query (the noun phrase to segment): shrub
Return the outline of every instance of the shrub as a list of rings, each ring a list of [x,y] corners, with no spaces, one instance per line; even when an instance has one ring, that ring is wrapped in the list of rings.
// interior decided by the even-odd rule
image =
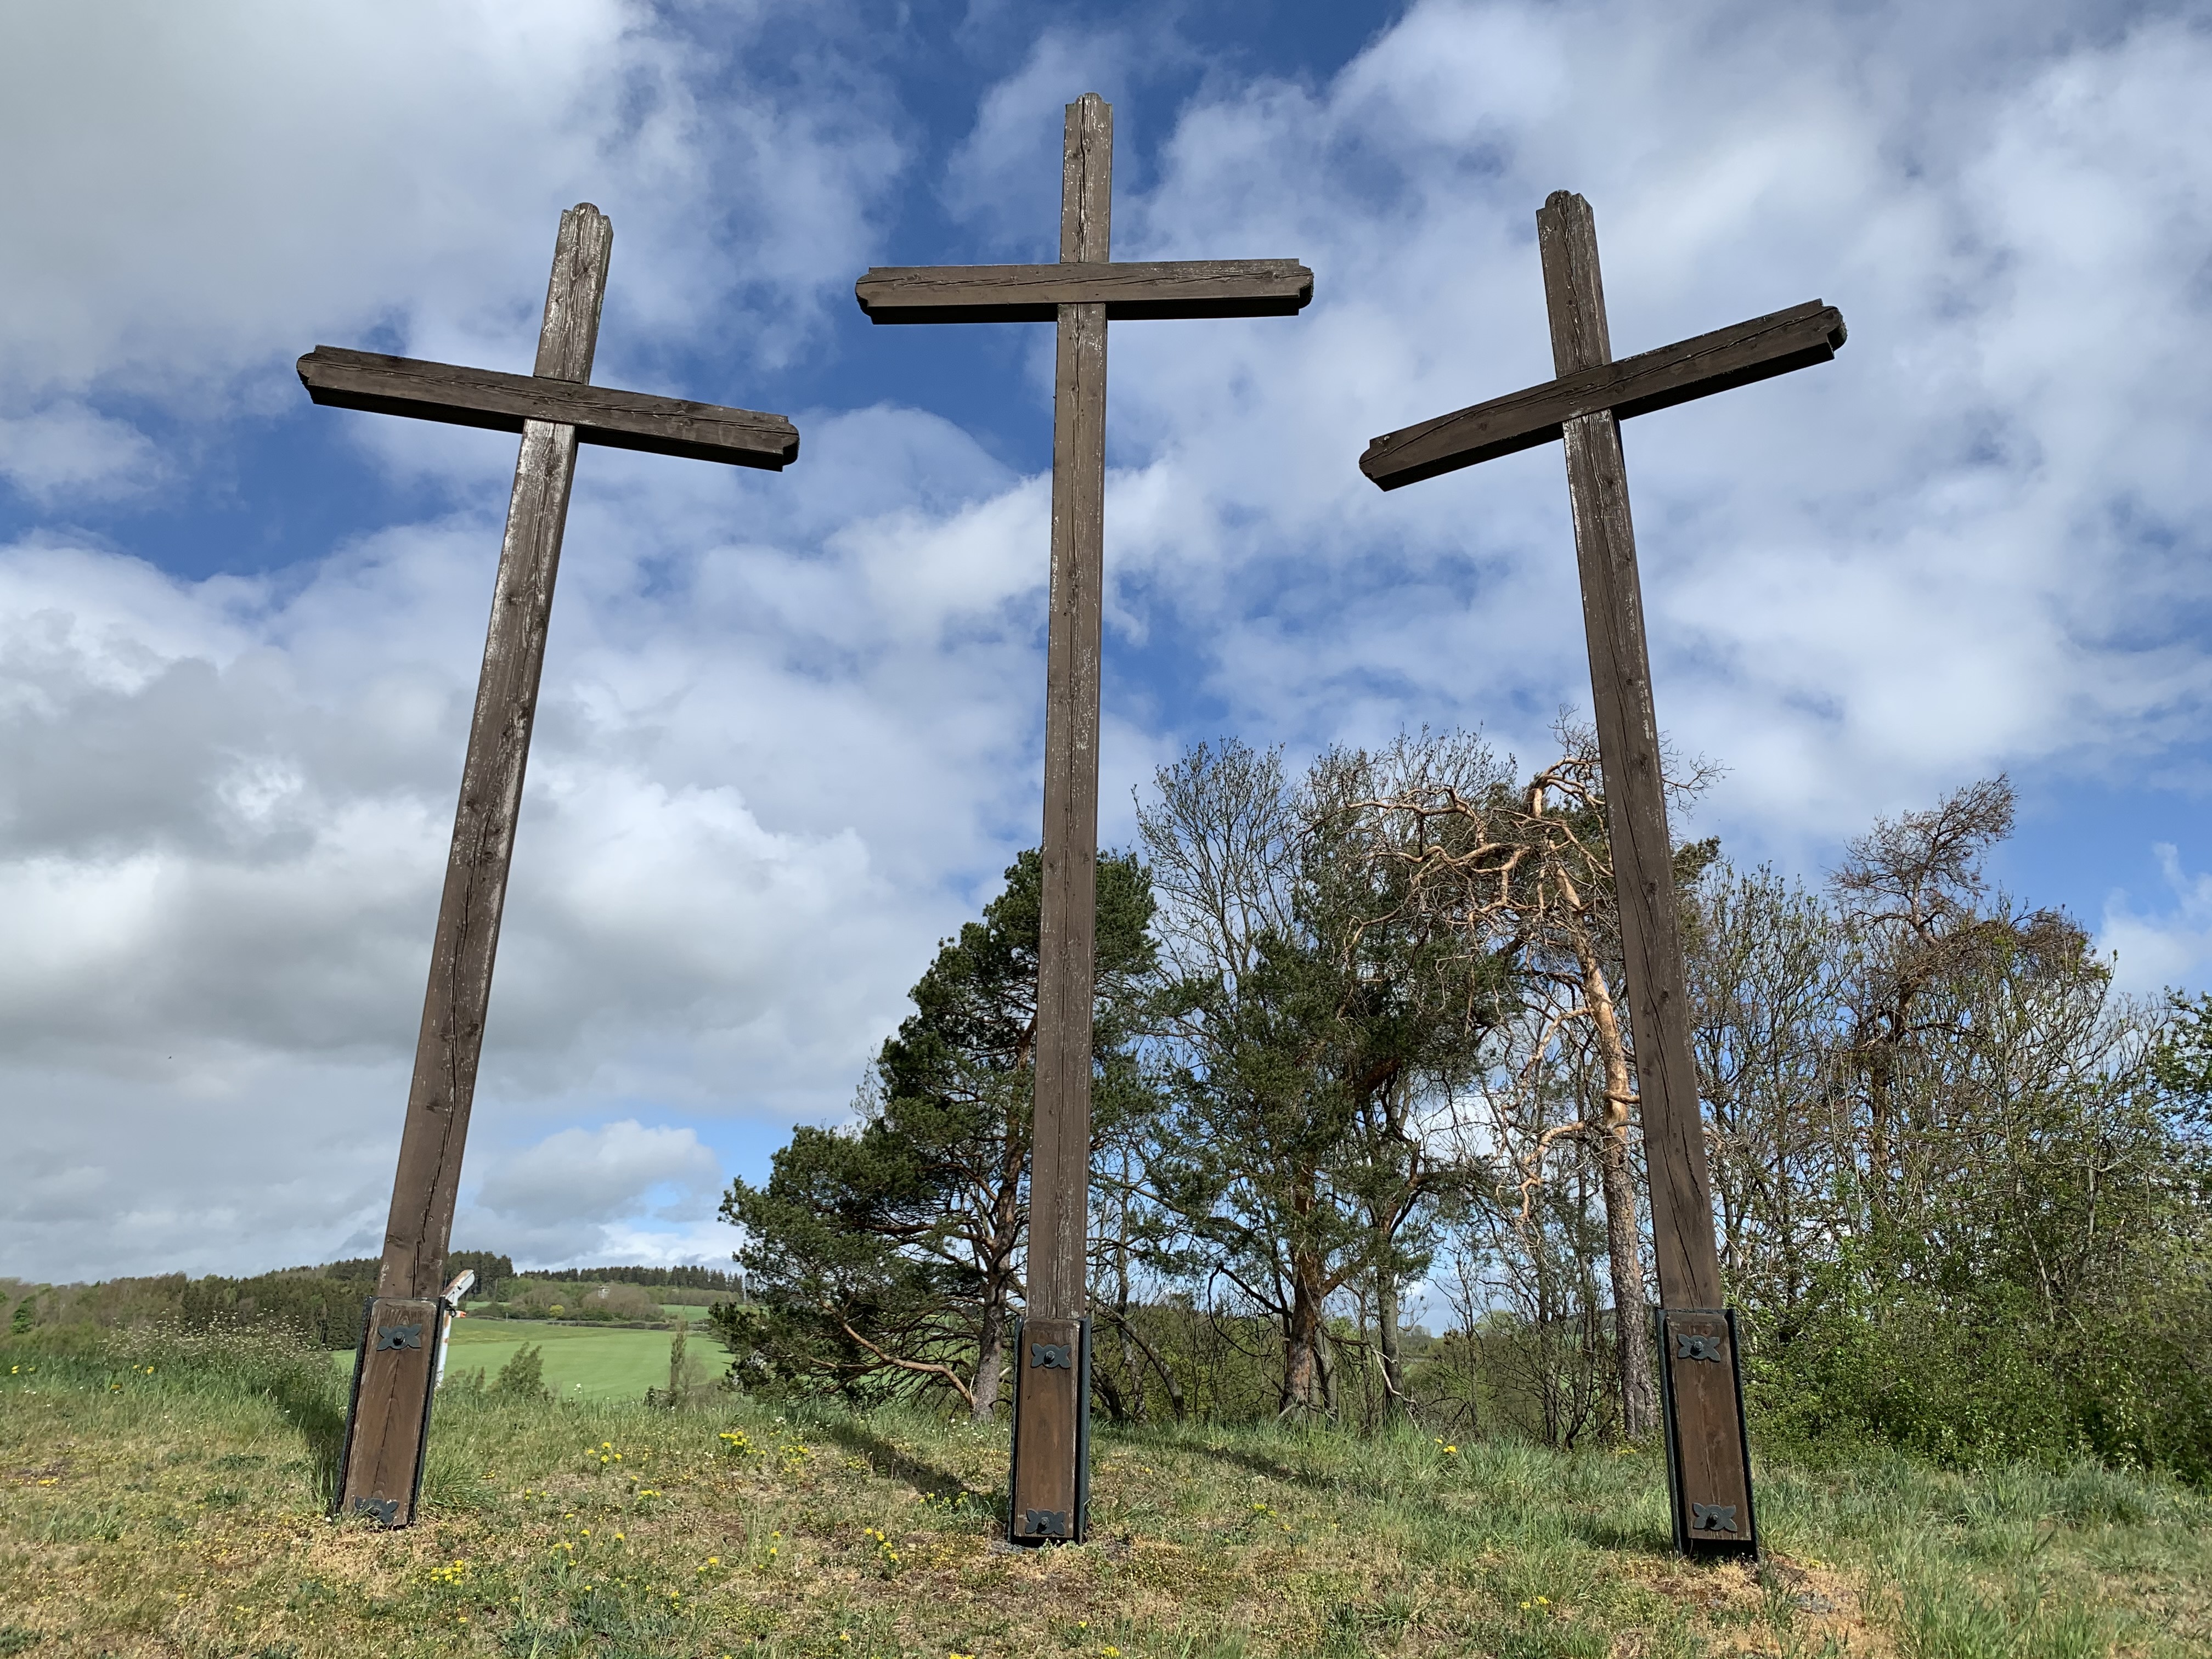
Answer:
[[[511,1398],[544,1399],[550,1397],[543,1376],[542,1345],[525,1344],[507,1361],[490,1386],[492,1393]]]

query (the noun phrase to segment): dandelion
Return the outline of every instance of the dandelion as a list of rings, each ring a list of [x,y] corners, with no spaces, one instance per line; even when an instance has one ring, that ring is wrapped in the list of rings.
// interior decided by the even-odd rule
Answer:
[[[1448,1444],[1443,1449],[1446,1455],[1455,1455],[1457,1451],[1456,1445]]]

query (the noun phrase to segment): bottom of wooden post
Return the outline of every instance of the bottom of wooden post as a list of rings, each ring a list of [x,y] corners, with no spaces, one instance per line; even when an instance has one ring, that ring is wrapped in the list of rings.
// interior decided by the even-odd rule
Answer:
[[[337,1516],[366,1514],[387,1528],[410,1525],[416,1517],[426,1456],[444,1302],[435,1298],[370,1297],[366,1304],[332,1511]]]
[[[1659,1364],[1674,1546],[1689,1556],[1758,1555],[1758,1534],[1741,1391],[1735,1316],[1732,1310],[1660,1309],[1658,1314]]]
[[[1014,1544],[1081,1543],[1085,1537],[1088,1492],[1091,1361],[1091,1325],[1088,1319],[1017,1321],[1014,1347],[1015,1367],[1008,1537]]]

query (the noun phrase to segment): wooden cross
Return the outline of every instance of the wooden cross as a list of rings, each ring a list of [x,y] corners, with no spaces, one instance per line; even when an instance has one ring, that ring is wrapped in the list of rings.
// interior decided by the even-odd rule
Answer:
[[[1361,471],[1386,490],[1559,438],[1564,442],[1630,1000],[1661,1303],[1662,1375],[1677,1547],[1699,1552],[1757,1551],[1732,1315],[1724,1310],[1690,1035],[1673,863],[1619,421],[1831,359],[1846,337],[1840,312],[1817,301],[1621,361],[1612,358],[1592,211],[1581,196],[1556,191],[1536,216],[1557,379],[1374,439],[1360,459]]]
[[[779,471],[797,458],[798,432],[784,416],[595,387],[588,384],[611,250],[611,222],[587,203],[562,214],[533,374],[519,375],[320,346],[298,361],[298,374],[315,403],[520,433],[521,441],[465,764],[378,1285],[365,1322],[335,1508],[402,1526],[414,1519],[444,1306],[439,1293],[455,1204],[577,446],[580,441]]]
[[[1111,262],[1109,252],[1112,131],[1111,106],[1093,93],[1066,106],[1059,264],[1032,265],[872,268],[855,285],[860,307],[876,323],[1054,321],[1057,327],[1050,556],[1042,908],[1030,1238],[1024,1320],[1017,1337],[1010,1534],[1016,1542],[1079,1541],[1084,1534],[1089,1387],[1087,1254],[1102,601],[1106,343],[1109,319],[1293,316],[1312,298],[1313,273],[1296,260]]]

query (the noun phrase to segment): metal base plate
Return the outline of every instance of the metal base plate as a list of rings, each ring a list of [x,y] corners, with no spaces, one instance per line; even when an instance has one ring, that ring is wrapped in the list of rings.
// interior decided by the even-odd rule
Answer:
[[[362,1342],[357,1353],[333,1514],[367,1515],[387,1528],[410,1525],[415,1519],[427,1452],[428,1429],[434,1389],[439,1330],[446,1304],[435,1298],[369,1297],[366,1304]]]
[[[1679,1551],[1692,1556],[1758,1555],[1758,1534],[1742,1404],[1735,1316],[1731,1310],[1660,1310],[1657,1316],[1661,1380],[1674,1542]]]
[[[1091,1334],[1089,1320],[1023,1319],[1016,1323],[1012,1467],[1010,1472],[1009,1540],[1021,1546],[1084,1541],[1087,1510]]]

